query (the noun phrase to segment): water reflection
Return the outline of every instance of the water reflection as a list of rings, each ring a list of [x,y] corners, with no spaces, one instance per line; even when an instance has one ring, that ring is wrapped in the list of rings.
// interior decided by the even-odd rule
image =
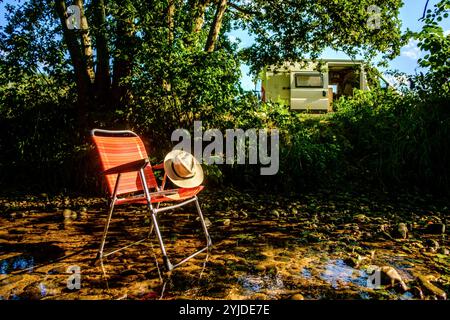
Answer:
[[[238,278],[238,282],[244,290],[244,294],[251,294],[260,292],[264,290],[271,291],[282,289],[284,288],[284,284],[280,276],[278,275],[273,276],[271,275],[258,276],[254,275],[246,275]]]
[[[35,263],[35,260],[33,256],[21,255],[5,259],[0,261],[0,274],[9,274],[14,271],[19,270],[24,270],[26,269],[29,273],[33,272],[34,267]]]
[[[368,275],[364,272],[360,270],[355,269],[349,266],[341,259],[337,259],[335,260],[330,260],[326,263],[324,272],[320,276],[321,279],[332,285],[333,288],[336,289],[341,285],[347,285],[351,283],[361,287],[366,287],[367,283]]]

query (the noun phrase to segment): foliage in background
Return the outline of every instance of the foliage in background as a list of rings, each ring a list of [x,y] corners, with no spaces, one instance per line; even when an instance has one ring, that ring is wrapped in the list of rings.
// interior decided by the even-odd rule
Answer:
[[[301,51],[314,57],[327,46],[344,49],[348,54],[365,53],[368,58],[378,51],[386,51],[391,56],[398,54],[402,42],[399,31],[398,10],[402,1],[394,0],[379,1],[386,27],[379,32],[367,29],[367,7],[372,1],[316,1],[296,0],[286,14],[286,1],[171,1],[74,1],[82,5],[88,32],[69,32],[63,23],[65,1],[29,0],[20,5],[7,7],[7,25],[0,29],[0,182],[13,188],[31,190],[59,190],[67,188],[85,191],[99,191],[95,154],[87,137],[92,127],[133,129],[143,136],[155,161],[160,160],[171,147],[170,136],[173,130],[180,127],[191,129],[195,120],[203,120],[204,129],[257,128],[278,128],[280,132],[280,172],[274,176],[259,176],[260,165],[205,166],[209,183],[231,183],[246,187],[297,191],[306,188],[347,186],[350,181],[361,181],[379,185],[423,187],[431,184],[440,191],[449,191],[448,108],[448,60],[449,40],[434,22],[448,16],[448,0],[442,0],[425,19],[425,28],[415,35],[421,48],[430,52],[420,63],[428,68],[427,73],[411,78],[416,88],[402,95],[377,89],[367,93],[357,92],[353,98],[338,101],[336,115],[311,116],[292,112],[286,107],[271,103],[262,103],[251,93],[243,92],[239,84],[241,59],[245,59],[256,70],[265,65],[302,58]],[[236,26],[245,28],[256,37],[256,44],[244,51],[228,39],[227,33]]]

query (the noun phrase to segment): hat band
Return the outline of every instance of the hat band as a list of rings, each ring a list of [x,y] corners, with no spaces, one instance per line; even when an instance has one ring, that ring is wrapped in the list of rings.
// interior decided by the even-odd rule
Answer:
[[[192,175],[186,176],[184,177],[179,175],[176,170],[174,166],[174,164],[172,160],[171,165],[172,169],[174,174],[179,178],[181,179],[185,179],[193,177],[196,174],[194,173],[190,174]]]

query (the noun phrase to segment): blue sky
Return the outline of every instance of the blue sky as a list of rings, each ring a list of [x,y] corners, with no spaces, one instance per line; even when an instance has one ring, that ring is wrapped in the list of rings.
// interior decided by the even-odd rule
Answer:
[[[401,50],[401,55],[389,63],[389,69],[395,69],[413,75],[418,67],[417,63],[417,59],[424,55],[417,47],[417,43],[412,41]],[[418,20],[422,17],[424,6],[427,0],[404,0],[404,5],[400,12],[400,17],[402,21],[402,29],[405,30],[408,28],[414,31],[419,31],[424,24]],[[232,38],[241,40],[240,47],[244,47],[249,46],[253,43],[253,39],[245,32],[240,30],[235,30],[229,34]],[[249,90],[255,89],[255,85],[252,80],[251,76],[248,74],[249,70],[248,66],[242,65],[242,80],[241,82],[244,89]],[[322,56],[322,58],[349,58],[343,53],[330,50],[326,50]],[[18,2],[18,1],[7,0],[5,1],[0,1],[0,25],[5,25],[4,12],[4,4]],[[444,30],[450,33],[450,19],[444,19],[441,23]],[[439,0],[431,0],[428,7],[432,9],[433,7]]]
[[[415,41],[410,41],[409,44],[402,48],[401,55],[389,62],[389,69],[404,72],[408,74],[414,74],[418,68],[417,61],[424,54],[419,50]],[[406,31],[408,27],[411,31],[420,31],[423,25],[424,24],[418,20],[422,17],[426,0],[404,0],[404,5],[400,11],[400,18],[402,21],[402,30]],[[253,40],[245,31],[237,30],[230,33],[231,38],[237,38],[241,40],[240,47],[250,46],[253,42]],[[242,85],[245,90],[254,90],[255,86],[250,75],[248,75],[249,69],[245,64],[241,69],[242,73]],[[349,58],[344,53],[331,50],[326,50],[322,56],[322,58],[339,59]],[[445,19],[440,23],[444,31],[450,32],[450,19]],[[440,1],[438,0],[430,0],[428,8],[433,10],[433,6]]]

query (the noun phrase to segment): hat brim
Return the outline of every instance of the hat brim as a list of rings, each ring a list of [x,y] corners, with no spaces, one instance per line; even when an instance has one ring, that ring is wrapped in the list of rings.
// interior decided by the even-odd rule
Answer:
[[[176,186],[184,188],[193,188],[199,186],[203,181],[204,177],[203,170],[200,163],[198,162],[196,158],[192,156],[193,158],[195,169],[195,173],[192,177],[186,178],[181,178],[174,172],[172,164],[173,159],[179,154],[185,151],[181,150],[173,150],[167,154],[164,160],[164,168],[168,178],[173,182]]]

